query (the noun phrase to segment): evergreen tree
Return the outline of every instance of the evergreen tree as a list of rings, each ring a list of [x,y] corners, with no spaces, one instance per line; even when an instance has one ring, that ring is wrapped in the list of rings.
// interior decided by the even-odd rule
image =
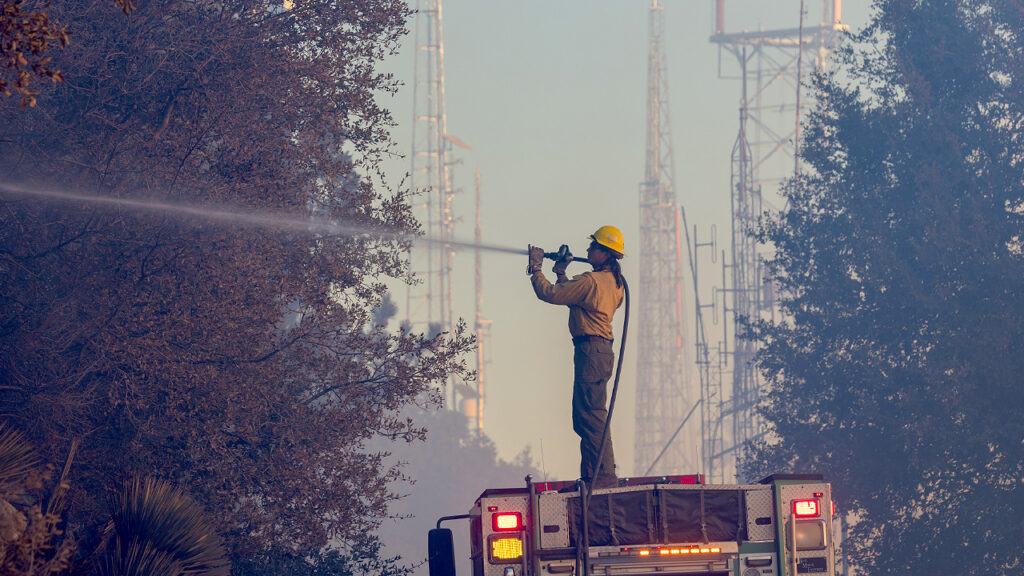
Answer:
[[[1024,123],[1024,3],[980,0],[877,0],[871,24],[840,53],[840,66],[815,82],[820,104],[809,120],[802,157],[811,170],[786,186],[787,209],[765,221],[757,234],[776,250],[769,264],[780,287],[783,321],[753,325],[751,334],[764,345],[758,361],[771,386],[763,411],[774,434],[757,446],[747,470],[751,475],[771,470],[817,471],[831,479],[841,514],[855,521],[845,550],[855,565],[872,575],[1018,574],[1022,571],[1024,447],[1024,390],[1019,383],[1024,369],[1024,178],[1021,140]]]

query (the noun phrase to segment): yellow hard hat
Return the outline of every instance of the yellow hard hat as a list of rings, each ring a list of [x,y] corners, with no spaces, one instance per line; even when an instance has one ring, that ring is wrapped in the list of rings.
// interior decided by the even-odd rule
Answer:
[[[609,225],[605,225],[597,229],[590,237],[593,241],[610,250],[619,258],[624,257],[624,243],[621,231],[616,227]]]

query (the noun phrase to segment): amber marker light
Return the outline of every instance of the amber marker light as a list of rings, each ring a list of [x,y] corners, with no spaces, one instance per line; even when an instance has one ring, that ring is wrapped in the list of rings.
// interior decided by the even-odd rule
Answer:
[[[662,556],[681,555],[704,554],[717,554],[722,552],[722,548],[709,546],[704,547],[696,546],[690,547],[669,548],[660,548],[656,549],[658,555]],[[648,549],[640,549],[636,552],[638,556],[648,557],[651,555],[652,551]]]
[[[512,537],[506,537],[504,538],[498,538],[491,540],[491,555],[494,560],[501,561],[505,561],[516,560],[522,557],[523,553],[522,541],[518,538]]]

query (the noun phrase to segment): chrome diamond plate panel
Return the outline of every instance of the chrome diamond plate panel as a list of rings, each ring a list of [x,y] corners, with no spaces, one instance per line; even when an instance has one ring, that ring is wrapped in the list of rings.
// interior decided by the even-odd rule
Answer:
[[[569,548],[569,537],[567,507],[568,497],[576,494],[545,493],[539,496],[538,515],[540,534],[540,548],[544,549],[561,548]]]
[[[771,541],[775,539],[776,522],[773,504],[773,494],[770,486],[766,486],[762,489],[747,490],[745,494],[748,540],[753,541]],[[769,523],[765,524],[764,518],[769,519]]]
[[[821,506],[821,513],[818,519],[800,520],[808,522],[820,521],[824,523],[824,533],[829,541],[826,550],[815,550],[797,551],[795,555],[795,561],[798,566],[796,571],[798,574],[809,573],[825,576],[835,576],[835,562],[832,537],[831,499],[830,486],[825,483],[808,483],[781,486],[781,504],[784,516],[783,520],[788,531],[791,527],[789,523],[793,520],[792,515],[792,501],[798,499],[817,499]],[[816,497],[815,493],[821,493],[822,497]],[[787,533],[787,541],[791,540]]]

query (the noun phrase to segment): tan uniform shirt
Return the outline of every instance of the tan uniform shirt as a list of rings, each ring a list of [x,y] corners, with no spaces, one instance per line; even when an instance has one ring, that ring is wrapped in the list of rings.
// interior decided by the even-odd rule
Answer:
[[[599,270],[585,273],[551,285],[542,272],[536,272],[530,277],[537,297],[541,300],[552,304],[569,306],[570,311],[568,324],[571,336],[596,335],[612,341],[613,335],[611,322],[614,311],[622,305],[624,292],[622,288],[617,286],[613,272],[607,270]]]

